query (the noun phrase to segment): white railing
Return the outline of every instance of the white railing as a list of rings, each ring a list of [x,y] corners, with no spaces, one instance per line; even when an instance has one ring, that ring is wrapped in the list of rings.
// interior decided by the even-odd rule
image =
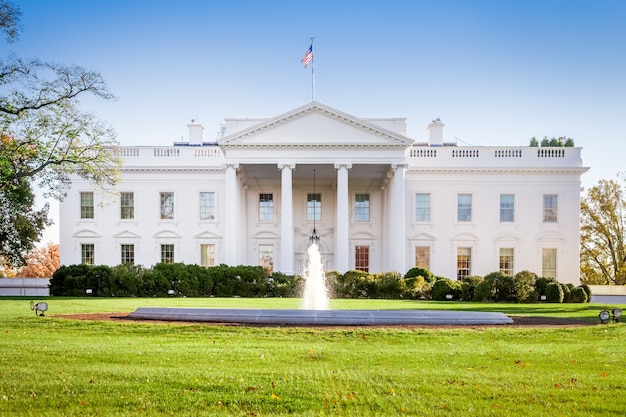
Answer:
[[[409,149],[408,156],[409,166],[433,167],[442,166],[481,166],[485,167],[490,166],[496,167],[500,166],[513,167],[566,167],[570,168],[582,166],[581,153],[581,148],[569,147],[478,147],[453,146],[433,147],[419,145],[415,145]]]
[[[153,166],[157,165],[194,167],[192,166],[220,166],[224,160],[224,156],[220,148],[216,146],[183,146],[161,147],[137,146],[139,147],[118,147],[117,151],[120,157],[124,160],[124,164],[129,167]]]

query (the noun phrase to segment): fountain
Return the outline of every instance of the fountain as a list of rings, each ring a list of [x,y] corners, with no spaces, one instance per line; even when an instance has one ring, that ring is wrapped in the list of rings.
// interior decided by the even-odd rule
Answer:
[[[494,312],[474,312],[427,310],[329,310],[323,267],[317,243],[312,243],[308,250],[308,260],[305,272],[306,283],[301,309],[222,309],[200,308],[171,308],[145,307],[139,308],[130,314],[130,318],[147,320],[180,321],[266,325],[334,325],[357,326],[386,325],[465,325],[510,324],[514,321],[502,313]]]

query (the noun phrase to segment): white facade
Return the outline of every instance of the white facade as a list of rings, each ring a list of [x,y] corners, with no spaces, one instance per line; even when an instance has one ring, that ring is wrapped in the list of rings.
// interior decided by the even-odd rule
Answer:
[[[97,193],[91,184],[76,178],[61,208],[61,263],[65,265],[87,262],[112,265],[128,262],[149,266],[162,261],[203,264],[254,265],[261,263],[285,274],[300,273],[314,227],[320,239],[320,247],[327,270],[365,269],[371,272],[394,271],[404,273],[418,263],[440,276],[484,275],[502,269],[512,274],[527,269],[541,275],[555,275],[560,282],[579,283],[579,220],[580,176],[584,171],[579,148],[496,147],[453,147],[443,141],[443,124],[437,119],[428,128],[428,143],[417,143],[406,136],[406,119],[360,119],[317,102],[311,103],[271,119],[226,119],[216,143],[203,143],[202,125],[191,121],[189,141],[169,147],[121,147],[124,166],[115,195]]]

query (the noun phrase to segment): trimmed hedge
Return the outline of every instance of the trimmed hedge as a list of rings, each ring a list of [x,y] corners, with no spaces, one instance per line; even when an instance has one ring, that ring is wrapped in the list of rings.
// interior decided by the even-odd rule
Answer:
[[[276,271],[271,278],[262,266],[234,266],[220,265],[212,267],[172,263],[168,264],[157,264],[150,268],[132,265],[104,266],[76,265],[62,266],[54,273],[50,283],[50,294],[54,296],[86,296],[88,289],[91,296],[141,297],[212,297],[297,297],[302,294],[305,282],[299,275],[287,275]],[[354,270],[342,274],[336,271],[326,272],[327,292],[334,298],[413,299],[449,300],[446,296],[451,295],[453,300],[503,302],[531,302],[542,301],[541,296],[546,296],[547,302],[588,302],[590,298],[589,286],[575,287],[571,284],[560,284],[552,278],[539,278],[532,272],[522,271],[512,277],[500,272],[494,272],[484,277],[476,276],[466,277],[459,281],[436,276],[426,269],[412,267],[404,278],[396,272],[371,274],[367,272]]]

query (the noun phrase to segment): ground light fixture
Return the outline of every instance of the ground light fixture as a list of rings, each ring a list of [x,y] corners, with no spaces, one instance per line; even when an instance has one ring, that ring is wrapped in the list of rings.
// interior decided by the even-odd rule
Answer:
[[[30,309],[35,311],[35,314],[41,316],[45,316],[45,311],[49,310],[48,309],[48,303],[46,302],[40,302],[36,303],[32,300],[30,303]]]
[[[605,309],[604,308],[601,312],[600,310],[599,317],[602,323],[608,323],[610,316],[609,311]]]
[[[621,319],[622,315],[622,309],[620,308],[615,308],[612,310],[613,320],[613,321],[617,323]]]

